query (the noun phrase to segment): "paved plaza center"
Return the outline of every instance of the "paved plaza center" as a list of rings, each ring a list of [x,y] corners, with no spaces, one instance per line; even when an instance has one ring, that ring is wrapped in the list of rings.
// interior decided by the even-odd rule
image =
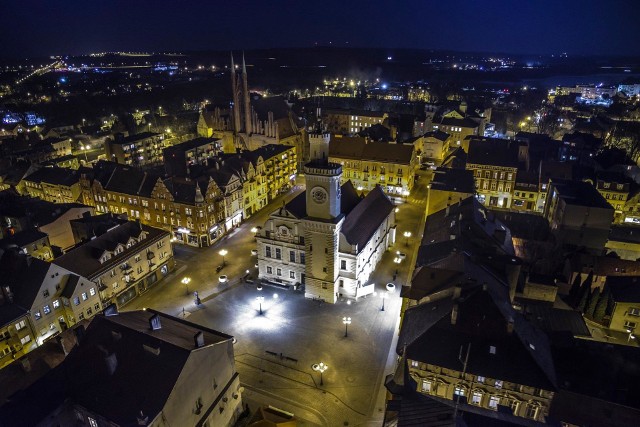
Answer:
[[[377,294],[354,300],[341,299],[334,305],[304,298],[304,292],[263,284],[260,291],[255,281],[255,256],[250,254],[256,243],[251,228],[262,224],[270,211],[269,207],[244,223],[216,246],[205,249],[176,247],[177,268],[165,280],[126,306],[125,310],[154,308],[232,335],[237,339],[235,346],[236,366],[245,390],[245,400],[250,406],[269,404],[296,414],[302,425],[373,425],[382,421],[384,410],[384,377],[393,371],[395,359],[391,349],[398,330],[401,301],[400,288],[406,283],[413,254],[420,240],[424,206],[418,195],[397,207],[397,242],[383,257],[371,278]],[[329,366],[321,376],[312,366],[321,362]],[[221,249],[226,249],[223,270],[217,273],[214,268],[222,263]],[[407,257],[398,265],[396,251],[407,252]],[[295,196],[301,188],[281,197],[286,200]],[[345,329],[342,317],[351,317],[351,324]],[[198,292],[202,304],[195,305],[194,291]],[[218,278],[222,274],[228,275],[228,281],[222,284]],[[390,292],[385,286],[392,281],[396,286]],[[410,238],[402,237],[405,230],[412,233]],[[186,286],[182,281],[185,276],[191,279]],[[250,282],[244,280],[248,270]],[[420,192],[423,184],[415,188]]]

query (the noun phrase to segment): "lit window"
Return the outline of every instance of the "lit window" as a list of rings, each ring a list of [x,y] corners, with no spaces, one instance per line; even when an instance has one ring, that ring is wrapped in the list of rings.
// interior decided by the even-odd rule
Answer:
[[[411,366],[415,368],[419,367],[419,362],[414,360],[412,361],[411,362]]]
[[[24,345],[29,342],[30,342],[31,338],[31,336],[29,335],[26,336],[20,339],[22,345]]]
[[[431,381],[423,380],[422,385],[422,392],[429,393],[432,391],[432,385]]]
[[[95,289],[96,288],[92,287],[89,292],[91,296],[94,296],[96,293]]]
[[[465,396],[465,389],[461,386],[457,385],[454,390],[454,395],[459,396]]]
[[[52,311],[51,310],[49,305],[45,305],[43,308],[43,309],[44,314],[48,314]]]
[[[503,381],[501,380],[496,380],[495,383],[495,387],[499,389],[501,389],[503,386]]]
[[[472,394],[471,399],[471,403],[476,405],[480,405],[482,397],[482,393],[478,391],[474,391]]]
[[[482,383],[484,383],[485,379],[485,377],[483,376],[477,376],[477,382]]]
[[[88,419],[90,427],[98,427],[98,424],[96,420],[90,417],[88,417]]]
[[[495,410],[496,410],[500,400],[500,398],[496,396],[491,396],[489,400],[489,408]]]
[[[74,300],[74,305],[76,305],[76,306],[80,304],[80,299],[79,297],[75,297]]]
[[[40,311],[36,311],[34,314],[34,318],[37,320],[41,318],[41,314]]]
[[[55,309],[59,307],[60,305],[60,304],[59,300],[54,300],[53,303],[53,308]]]
[[[88,298],[88,297],[86,292],[81,294],[83,302],[84,300],[85,302]]]

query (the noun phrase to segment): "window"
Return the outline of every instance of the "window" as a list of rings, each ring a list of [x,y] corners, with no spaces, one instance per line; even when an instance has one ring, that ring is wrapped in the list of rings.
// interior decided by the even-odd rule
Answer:
[[[525,415],[525,417],[533,419],[536,419],[539,407],[539,406],[532,404],[528,404],[526,408]]]
[[[296,277],[295,273],[294,271],[290,271],[289,277],[292,279],[295,279]]]
[[[281,250],[280,248],[276,248],[275,251],[276,259],[281,259]]]
[[[346,264],[346,260],[341,260],[340,262],[340,266],[341,270],[346,270],[347,266]]]
[[[637,324],[636,322],[626,321],[625,320],[624,327],[626,329],[633,330],[636,328]]]
[[[633,307],[629,308],[629,309],[627,314],[631,316],[636,316],[636,317],[640,316],[640,308]]]
[[[503,386],[503,381],[501,380],[496,380],[495,383],[495,387],[499,389],[501,389]]]
[[[279,268],[276,269],[276,274],[279,276],[283,275],[282,274],[282,270]]]
[[[296,260],[295,251],[291,251],[289,252],[290,256],[290,262],[295,262]]]
[[[480,405],[481,403],[482,397],[482,393],[478,391],[474,391],[472,394],[471,399],[471,403],[476,405]]]
[[[432,389],[432,385],[431,381],[425,380],[423,380],[422,385],[422,392],[427,393],[431,393]]]
[[[88,417],[88,419],[90,427],[98,427],[98,424],[96,420],[90,417]]]
[[[305,264],[305,253],[301,253],[300,256],[300,262],[301,264]]]
[[[80,304],[80,300],[79,297],[75,297],[74,300],[74,305],[76,305],[76,306]]]
[[[267,265],[266,270],[268,274],[272,274],[272,267],[268,266]]]
[[[90,295],[93,296],[96,294],[95,288],[93,287],[91,287],[89,291]]]
[[[94,307],[96,311],[99,311],[100,309],[100,303],[96,303]]]
[[[84,300],[85,302],[88,298],[87,293],[85,292],[81,294],[83,302]]]
[[[511,409],[513,414],[516,415],[518,411],[519,407],[519,403],[516,399],[510,401],[509,406]]]
[[[43,308],[43,309],[44,314],[48,314],[52,311],[51,310],[49,305],[45,305]]]
[[[485,377],[483,376],[477,376],[477,382],[482,383],[484,383],[485,379]]]
[[[34,314],[34,318],[37,320],[41,318],[41,314],[40,311],[36,311]]]
[[[500,398],[497,396],[491,396],[489,400],[489,408],[495,410],[497,410],[497,407],[500,401]]]
[[[454,391],[454,395],[457,396],[465,396],[465,390],[462,386],[458,385],[456,385]]]
[[[43,292],[43,297],[47,298],[50,295],[48,290],[46,288]]]
[[[30,342],[31,338],[31,336],[29,335],[26,336],[20,339],[20,341],[22,345],[24,345],[29,342]]]
[[[271,253],[271,248],[270,246],[266,246],[265,249],[265,255],[266,257],[271,258],[272,254]]]
[[[489,349],[489,353],[492,354],[496,354],[496,347],[494,346],[490,346]]]
[[[415,360],[412,360],[411,362],[411,366],[415,368],[418,368],[419,366],[419,362]]]
[[[19,321],[21,322],[16,323],[15,327],[17,331],[18,331],[25,327],[26,325],[25,320]]]

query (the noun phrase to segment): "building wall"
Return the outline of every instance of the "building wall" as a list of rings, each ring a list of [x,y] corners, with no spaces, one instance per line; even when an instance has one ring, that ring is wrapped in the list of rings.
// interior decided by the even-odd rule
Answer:
[[[616,302],[612,312],[609,327],[612,330],[624,332],[631,331],[635,333],[640,325],[640,303]]]
[[[129,256],[116,265],[106,265],[99,271],[91,275],[89,279],[98,285],[100,290],[100,298],[104,307],[114,302],[117,307],[121,307],[131,300],[144,292],[163,278],[175,267],[175,262],[172,248],[170,235],[163,233],[160,237],[150,240],[144,239],[131,247]]]
[[[18,359],[36,347],[36,334],[33,329],[31,321],[27,314],[23,314],[4,325],[0,329],[0,369],[17,359]]]
[[[456,204],[469,197],[474,195],[471,193],[464,193],[456,191],[438,190],[430,188],[429,187],[427,199],[427,215],[437,212],[450,206]]]
[[[456,400],[456,387],[460,388],[468,403],[489,410],[497,411],[497,404],[511,407],[514,415],[535,420],[541,422],[545,422],[554,393],[550,391],[490,378],[486,378],[467,373],[463,376],[462,372],[448,369],[416,361],[408,360],[410,374],[417,383],[417,391],[424,394],[432,395],[451,400]],[[475,398],[480,399],[474,404]]]
[[[341,185],[350,179],[358,191],[363,191],[366,193],[374,189],[376,185],[380,185],[386,194],[390,196],[397,196],[404,197],[408,196],[414,185],[415,173],[419,166],[415,149],[414,149],[410,163],[391,163],[376,161],[365,159],[353,159],[330,156],[329,161],[335,163],[342,164],[343,170]]]
[[[209,345],[205,342],[205,347],[192,351],[162,411],[163,416],[156,418],[149,426],[192,426],[201,425],[211,427],[222,427],[233,426],[243,409],[240,381],[235,367],[232,341],[230,339],[217,344]]]
[[[474,178],[479,199],[483,205],[491,207],[506,208],[511,208],[513,197],[517,168],[496,166],[490,165],[467,164],[466,169],[474,172]]]
[[[89,206],[72,208],[52,222],[48,224],[38,227],[39,231],[46,233],[49,237],[49,241],[51,245],[66,249],[74,245],[75,243],[73,235],[69,221],[73,219],[77,219],[82,217],[85,212],[93,215],[94,209]]]

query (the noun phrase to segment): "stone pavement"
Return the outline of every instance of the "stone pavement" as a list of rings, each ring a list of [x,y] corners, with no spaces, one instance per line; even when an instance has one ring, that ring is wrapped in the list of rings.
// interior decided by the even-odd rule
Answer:
[[[179,267],[172,277],[160,283],[128,305],[127,310],[151,307],[180,317],[184,311],[190,321],[233,335],[237,340],[235,345],[236,365],[244,391],[244,399],[253,408],[259,404],[269,404],[296,414],[303,426],[367,426],[380,425],[384,415],[385,391],[383,384],[385,376],[395,369],[395,352],[401,303],[400,288],[409,278],[411,264],[422,234],[425,201],[419,197],[397,207],[397,242],[384,256],[371,278],[378,292],[386,293],[385,283],[394,281],[396,287],[384,302],[385,310],[381,311],[383,300],[373,295],[354,301],[342,299],[333,305],[305,299],[303,292],[282,289],[264,285],[261,292],[254,285],[240,280],[248,268],[254,276],[256,257],[250,255],[256,243],[250,227],[263,224],[271,209],[267,208],[246,222],[232,234],[211,248],[176,248],[176,256]],[[324,385],[320,387],[319,374],[310,367],[321,361],[329,366],[323,375]],[[215,273],[215,266],[222,262],[218,251],[223,248],[229,251],[225,259],[227,266],[219,273]],[[344,336],[343,316],[352,317],[348,338]],[[397,251],[407,253],[406,259],[399,264],[393,263]],[[198,291],[203,304],[196,307],[192,293]],[[180,281],[184,276],[190,276],[189,292]],[[219,283],[218,274],[229,276],[229,283]],[[256,296],[264,297],[261,316]],[[416,191],[424,191],[427,184],[421,181]],[[402,234],[410,230],[412,235],[408,240]]]

